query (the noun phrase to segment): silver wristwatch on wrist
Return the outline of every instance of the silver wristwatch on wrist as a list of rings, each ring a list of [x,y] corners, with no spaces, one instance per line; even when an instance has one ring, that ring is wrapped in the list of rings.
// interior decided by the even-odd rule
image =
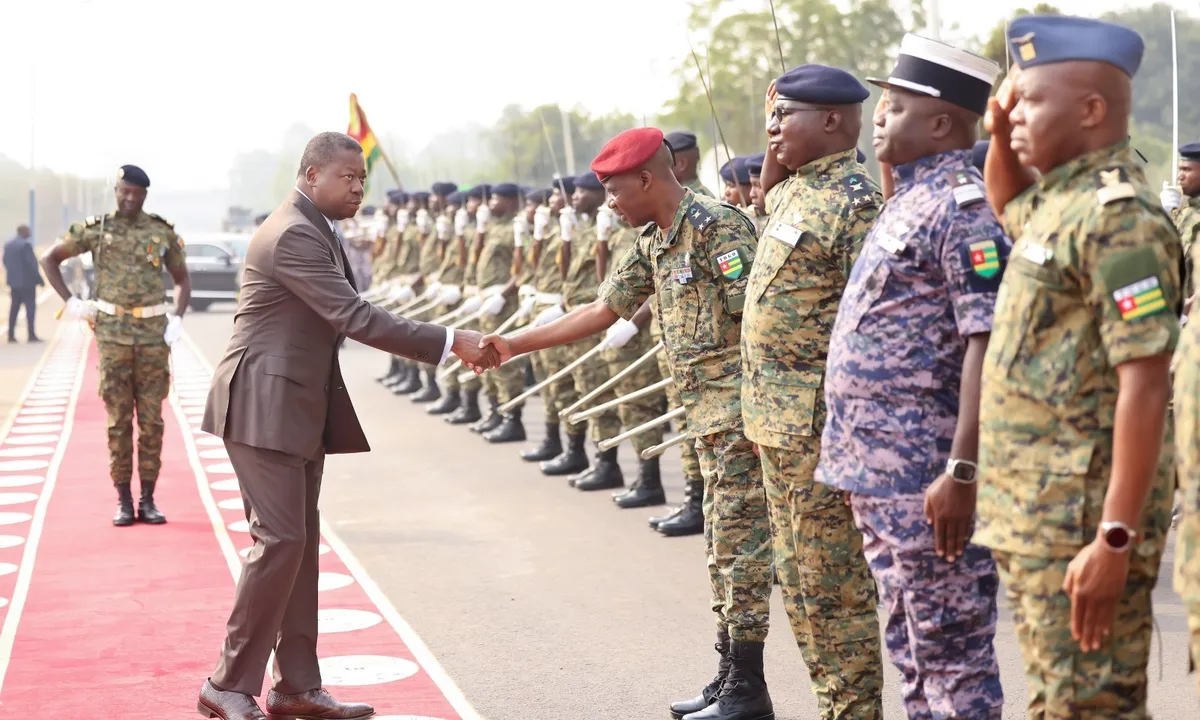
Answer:
[[[1118,521],[1100,522],[1099,534],[1106,546],[1114,552],[1127,552],[1132,548],[1137,532],[1124,523]]]
[[[974,484],[977,476],[977,464],[968,460],[948,459],[945,472],[955,481],[962,484]]]

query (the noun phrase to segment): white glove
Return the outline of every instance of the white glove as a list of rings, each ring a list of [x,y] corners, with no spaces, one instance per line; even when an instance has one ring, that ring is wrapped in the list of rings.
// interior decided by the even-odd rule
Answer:
[[[502,295],[495,294],[489,296],[483,303],[480,309],[486,314],[492,316],[498,315],[505,306],[505,300]]]
[[[439,296],[442,286],[440,282],[433,282],[428,285],[423,293],[423,297],[428,298],[434,298]]]
[[[441,288],[440,293],[439,300],[441,304],[450,305],[457,305],[462,298],[462,294],[459,287],[452,285],[446,285]]]
[[[455,213],[454,224],[454,232],[456,236],[463,236],[469,222],[469,214],[465,208],[461,208]]]
[[[424,209],[419,209],[416,214],[416,220],[417,226],[421,233],[428,233],[430,226],[430,219],[428,211]]]
[[[490,213],[490,209],[485,205],[481,205],[478,209],[476,215],[476,226],[478,232],[485,232],[487,227],[487,223],[491,216]]]
[[[611,235],[613,224],[613,219],[612,212],[605,206],[601,206],[596,215],[597,237],[598,240],[607,242]]]
[[[408,209],[403,209],[397,212],[397,222],[399,230],[402,232],[408,227],[410,219]]]
[[[534,327],[540,327],[560,318],[566,314],[559,304],[542,311],[535,319],[533,323]]]
[[[576,222],[576,216],[574,210],[569,207],[565,207],[561,212],[559,218],[561,235],[564,243],[570,243],[574,237],[574,230]]]
[[[551,218],[550,207],[542,205],[538,207],[535,213],[533,233],[533,240],[540,241],[544,240],[546,231],[549,226]]]
[[[517,218],[514,222],[513,226],[514,234],[514,244],[516,248],[520,248],[524,247],[527,230],[526,224],[524,218]]]
[[[79,298],[73,296],[67,300],[66,309],[66,313],[78,320],[88,320],[96,315],[96,309],[94,305]]]
[[[606,332],[605,341],[605,347],[608,349],[615,349],[620,348],[627,344],[639,331],[639,329],[636,324],[623,318],[619,318]]]
[[[1163,181],[1163,189],[1160,195],[1160,201],[1165,210],[1170,211],[1177,209],[1182,205],[1182,196],[1179,188],[1171,187],[1167,181]]]
[[[407,303],[415,299],[415,294],[411,287],[407,286],[401,286],[394,289],[391,294],[391,300],[395,303]]]
[[[450,220],[444,215],[438,215],[436,222],[436,230],[438,238],[442,240],[446,240],[449,238],[450,228]]]
[[[516,314],[519,320],[528,317],[531,313],[536,303],[536,296],[527,296],[521,301]]]
[[[461,315],[470,315],[482,308],[483,300],[478,296],[473,296],[466,299],[461,308],[462,312]]]
[[[168,345],[173,345],[181,337],[182,331],[182,318],[172,314],[169,318],[164,334],[164,339]]]

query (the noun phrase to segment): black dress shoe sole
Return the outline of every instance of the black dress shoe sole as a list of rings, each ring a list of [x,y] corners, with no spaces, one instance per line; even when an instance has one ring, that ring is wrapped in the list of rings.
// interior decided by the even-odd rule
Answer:
[[[162,525],[167,523],[166,517],[162,517],[154,519],[145,519],[140,516],[137,518],[137,522],[144,524],[153,525]]]
[[[269,720],[325,720],[327,716],[311,715],[275,714],[268,712],[266,715]],[[365,720],[369,718],[375,717],[376,713],[373,710],[367,713],[353,716],[346,716],[345,720]]]

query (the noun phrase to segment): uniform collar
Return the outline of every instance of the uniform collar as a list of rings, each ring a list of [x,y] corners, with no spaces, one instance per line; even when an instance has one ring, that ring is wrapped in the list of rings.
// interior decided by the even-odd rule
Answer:
[[[893,170],[897,192],[911,185],[922,182],[931,176],[938,175],[954,169],[964,169],[971,166],[973,151],[969,150],[953,150],[927,156],[912,162],[897,166]]]
[[[1111,145],[1079,156],[1055,168],[1040,179],[1039,186],[1044,191],[1067,184],[1081,175],[1093,172],[1100,168],[1115,165],[1128,166],[1132,161],[1132,152],[1129,148],[1129,140],[1123,140]]]
[[[844,151],[825,156],[803,166],[794,173],[799,176],[826,174],[835,169],[848,164],[857,158],[857,149],[852,148]]]

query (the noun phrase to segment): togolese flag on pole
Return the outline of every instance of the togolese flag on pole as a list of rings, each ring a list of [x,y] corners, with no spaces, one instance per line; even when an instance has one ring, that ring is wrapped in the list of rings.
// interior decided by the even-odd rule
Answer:
[[[376,162],[382,158],[382,151],[375,136],[368,123],[364,113],[358,102],[356,95],[352,93],[350,97],[350,120],[347,134],[359,142],[362,146],[368,179]]]

